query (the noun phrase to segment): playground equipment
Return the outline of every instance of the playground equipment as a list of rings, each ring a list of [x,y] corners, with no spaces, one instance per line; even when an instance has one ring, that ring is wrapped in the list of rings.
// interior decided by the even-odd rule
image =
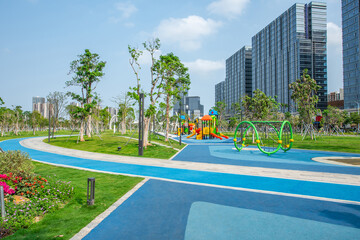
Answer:
[[[234,144],[237,150],[240,151],[250,143],[256,143],[256,144],[260,151],[270,156],[271,154],[276,153],[280,148],[285,152],[291,149],[294,141],[293,136],[292,128],[290,122],[286,121],[242,121],[237,127],[235,131],[234,138]]]
[[[190,134],[187,138],[193,137],[196,133],[196,139],[199,140],[208,139],[212,139],[217,138],[221,140],[224,138],[228,139],[228,137],[218,131],[218,127],[217,112],[214,110],[210,110],[208,115],[203,116],[202,118],[196,119],[194,126],[194,129],[191,135]]]

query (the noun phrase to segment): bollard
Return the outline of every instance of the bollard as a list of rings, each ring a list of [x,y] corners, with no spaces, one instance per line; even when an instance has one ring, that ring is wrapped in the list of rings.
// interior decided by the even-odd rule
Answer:
[[[4,196],[4,190],[3,186],[0,186],[0,197],[1,213],[1,217],[4,218],[5,216],[5,211]]]
[[[95,189],[95,178],[88,178],[87,187],[87,204],[90,205],[94,205]]]

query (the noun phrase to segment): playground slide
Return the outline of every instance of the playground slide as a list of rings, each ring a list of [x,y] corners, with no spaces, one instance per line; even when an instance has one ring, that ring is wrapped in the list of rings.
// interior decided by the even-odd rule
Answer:
[[[196,133],[196,131],[194,130],[191,135],[187,136],[187,138],[189,138],[193,137]]]
[[[220,132],[220,136],[225,138],[228,139],[229,139],[229,137],[221,133]]]
[[[219,139],[221,140],[223,139],[219,136],[213,133],[210,133],[210,135]]]

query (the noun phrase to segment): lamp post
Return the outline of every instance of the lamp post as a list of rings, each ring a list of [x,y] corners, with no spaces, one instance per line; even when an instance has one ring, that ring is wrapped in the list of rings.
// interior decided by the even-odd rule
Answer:
[[[357,103],[357,107],[358,119],[359,117],[359,108],[360,106],[358,101],[355,101],[356,105]],[[359,132],[359,124],[358,122],[357,129],[358,134]]]
[[[187,120],[187,121],[188,135],[189,133],[189,118],[188,109],[189,107],[186,103],[185,108],[185,115],[188,115],[186,116],[185,116]]]
[[[140,93],[139,100],[139,125],[138,123],[139,128],[139,132],[138,149],[138,155],[141,156],[143,155],[143,144],[144,138],[143,140],[144,131],[143,127],[144,117],[144,94],[142,93]]]
[[[49,102],[48,107],[48,114],[49,122],[48,137],[48,142],[50,142],[50,138],[51,126],[51,115],[50,108],[51,104]]]
[[[181,145],[181,134],[182,136],[181,129],[182,131],[181,122],[181,110],[182,106],[181,102],[182,104],[182,99],[180,100],[179,113],[179,134],[180,136],[179,141],[179,145]]]
[[[0,186],[0,197],[1,213],[1,217],[4,218],[5,216],[5,207],[4,200],[5,202],[4,197],[4,190],[3,186]]]

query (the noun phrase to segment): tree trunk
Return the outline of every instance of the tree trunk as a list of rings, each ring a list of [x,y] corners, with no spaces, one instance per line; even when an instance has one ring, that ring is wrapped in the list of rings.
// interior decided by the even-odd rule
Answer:
[[[126,122],[124,118],[121,123],[121,134],[125,134],[126,132]]]
[[[92,133],[91,120],[92,120],[91,115],[89,115],[87,121],[87,135],[90,139]]]
[[[84,142],[85,141],[84,136],[84,124],[85,126],[84,120],[81,121],[80,130],[80,142]]]
[[[169,141],[169,128],[170,120],[169,116],[170,106],[170,96],[171,95],[167,94],[166,101],[166,111],[165,115],[166,119],[166,123],[165,140],[166,142]]]
[[[52,137],[54,138],[56,126],[56,120],[54,117],[53,122],[53,126]]]
[[[150,118],[146,117],[144,117],[144,130],[143,143],[143,147],[145,147],[145,148],[149,145],[148,138],[148,132],[149,128]]]
[[[16,122],[15,127],[15,133],[16,137],[18,135],[18,131],[19,125],[18,127],[18,122]]]
[[[35,126],[33,126],[33,135],[37,134],[35,132]]]

